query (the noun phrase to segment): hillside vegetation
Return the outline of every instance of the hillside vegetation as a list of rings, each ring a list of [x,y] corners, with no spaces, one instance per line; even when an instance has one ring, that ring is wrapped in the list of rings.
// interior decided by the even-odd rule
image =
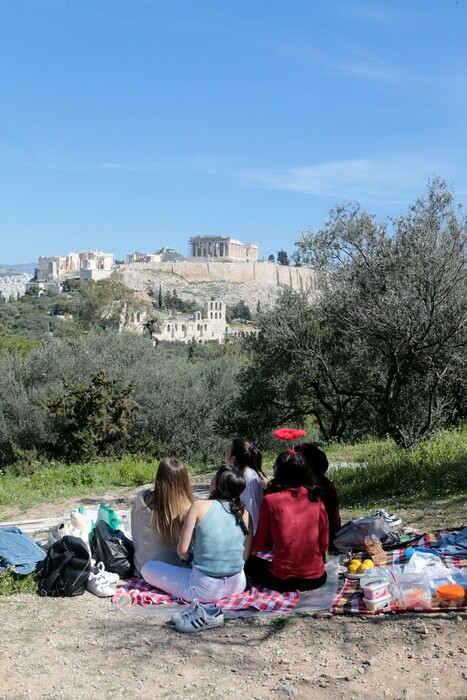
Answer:
[[[66,282],[63,294],[28,295],[12,302],[0,304],[0,465],[8,475],[31,476],[53,462],[88,464],[130,455],[150,461],[171,452],[191,464],[217,464],[227,440],[239,434],[255,441],[265,452],[285,447],[272,438],[271,430],[282,425],[306,426],[307,438],[331,445],[388,440],[391,466],[379,457],[378,475],[368,466],[354,489],[355,470],[341,486],[349,504],[371,496],[371,485],[378,476],[384,497],[397,493],[399,479],[415,472],[412,450],[422,450],[446,430],[456,429],[467,419],[467,267],[466,220],[444,183],[437,180],[429,183],[427,194],[390,226],[355,205],[337,206],[322,231],[302,235],[292,258],[297,265],[313,266],[319,271],[322,291],[285,288],[271,307],[254,309],[254,321],[262,332],[242,343],[195,345],[160,343],[154,348],[148,336],[131,333],[134,312],[144,309],[150,318],[163,310],[196,308],[177,291],[156,286],[145,301],[117,275],[97,283]],[[302,282],[307,268],[261,264],[262,275]],[[191,263],[191,275],[217,277],[224,266],[205,264],[206,271]],[[421,465],[417,476],[403,491],[408,496],[424,489]],[[247,263],[236,267],[235,274],[251,280],[259,273]],[[252,297],[233,305],[234,314],[246,317]],[[448,476],[459,488],[459,467],[453,466]]]

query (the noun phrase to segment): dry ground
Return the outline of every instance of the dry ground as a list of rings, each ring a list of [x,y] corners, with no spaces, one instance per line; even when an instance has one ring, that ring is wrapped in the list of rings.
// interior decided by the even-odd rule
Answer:
[[[467,700],[467,614],[424,615],[380,615],[370,618],[344,616],[331,618],[326,614],[294,616],[288,618],[227,620],[225,626],[193,636],[178,634],[166,620],[147,616],[128,616],[112,609],[109,601],[86,593],[80,597],[69,599],[49,599],[27,594],[0,598],[0,700],[22,698],[58,700],[141,698],[166,698],[172,700],[191,698],[310,698],[339,700],[420,699],[442,698],[456,700]],[[119,489],[95,499],[69,500],[43,506],[21,513],[2,511],[2,519],[20,519],[59,516],[80,503],[92,507],[105,500],[118,510],[129,506],[134,490]],[[402,512],[404,523],[424,528],[465,523],[465,503],[460,503],[448,513],[440,501],[427,511],[416,509]]]

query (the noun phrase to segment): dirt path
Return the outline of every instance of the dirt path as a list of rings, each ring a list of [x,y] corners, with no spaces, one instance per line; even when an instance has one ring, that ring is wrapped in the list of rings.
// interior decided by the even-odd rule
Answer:
[[[125,615],[111,610],[109,602],[87,594],[75,599],[44,599],[27,595],[0,599],[1,628],[0,655],[1,699],[40,698],[68,700],[106,698],[164,698],[175,700],[190,698],[317,698],[337,700],[422,699],[441,698],[461,700],[467,698],[467,647],[465,615],[425,616],[380,616],[370,619],[293,617],[283,626],[275,620],[246,619],[226,622],[224,627],[206,631],[194,637],[176,633],[170,624],[158,618]]]
[[[161,698],[172,700],[211,698],[255,699],[280,698],[350,700],[396,700],[467,699],[467,614],[424,615],[381,615],[370,618],[344,616],[335,618],[322,613],[271,619],[247,619],[227,621],[224,626],[194,636],[178,634],[166,620],[145,616],[129,616],[111,609],[110,601],[86,593],[78,598],[50,599],[27,594],[0,598],[0,700],[44,698],[50,700]],[[93,507],[104,501],[118,509],[128,508],[137,489],[116,489],[95,499],[68,499],[21,513],[21,519],[58,516],[80,503]],[[461,504],[458,516],[462,516],[465,505]]]

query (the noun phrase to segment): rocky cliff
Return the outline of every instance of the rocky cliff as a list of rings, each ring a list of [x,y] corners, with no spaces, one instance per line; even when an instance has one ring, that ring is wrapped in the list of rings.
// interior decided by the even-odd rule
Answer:
[[[243,299],[251,310],[255,310],[259,301],[262,309],[273,305],[278,294],[285,287],[290,287],[297,291],[305,291],[316,295],[320,286],[320,275],[316,271],[301,267],[281,266],[271,262],[237,263],[203,261],[205,262],[178,261],[155,264],[143,264],[137,263],[119,266],[119,271],[125,284],[136,292],[143,298],[148,299],[157,296],[160,286],[163,294],[176,290],[178,296],[185,301],[194,301],[200,305],[212,298],[222,300],[229,306]]]

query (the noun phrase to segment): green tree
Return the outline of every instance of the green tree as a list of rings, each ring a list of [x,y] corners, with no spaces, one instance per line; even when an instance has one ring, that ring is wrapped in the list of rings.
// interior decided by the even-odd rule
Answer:
[[[81,284],[79,288],[80,302],[78,309],[78,315],[79,321],[85,330],[89,331],[101,327],[105,328],[124,329],[132,317],[133,312],[140,309],[144,306],[132,290],[113,276],[97,282],[92,281]]]
[[[347,355],[347,371],[336,378],[335,387],[340,396],[362,400],[373,417],[375,430],[390,435],[400,446],[409,446],[428,436],[440,426],[452,419],[454,399],[453,386],[465,372],[464,358],[467,345],[467,317],[466,222],[462,211],[454,206],[453,199],[444,182],[436,179],[429,184],[427,198],[421,198],[389,227],[355,205],[339,206],[333,211],[324,229],[314,236],[310,231],[298,241],[298,251],[303,262],[327,272],[328,286],[317,305],[322,325],[345,347],[356,346],[352,356]]]
[[[282,249],[278,251],[277,256],[277,261],[279,265],[287,266],[291,263],[290,262],[288,255],[286,251]]]
[[[249,337],[245,342],[249,358],[240,371],[238,380],[239,396],[235,397],[225,417],[224,426],[225,432],[245,434],[258,438],[274,427],[289,422],[300,425],[305,416],[313,416],[325,440],[340,439],[348,428],[349,415],[355,415],[362,402],[361,397],[345,396],[339,392],[337,382],[345,378],[346,360],[354,347],[345,349],[341,342],[337,347],[333,331],[322,326],[319,310],[310,301],[306,295],[285,289],[274,308],[257,315],[254,322],[260,329],[259,337]]]
[[[226,319],[228,323],[234,320],[247,321],[245,322],[251,321],[252,317],[251,312],[249,308],[246,304],[244,300],[241,300],[232,306],[228,306],[226,309]]]
[[[56,448],[59,456],[71,461],[88,461],[104,456],[111,456],[125,451],[129,444],[132,430],[134,426],[137,404],[132,397],[132,386],[122,386],[122,384],[102,369],[93,374],[89,385],[79,384],[65,384],[66,392],[63,396],[44,399],[43,405],[47,413],[55,419],[59,436]]]

